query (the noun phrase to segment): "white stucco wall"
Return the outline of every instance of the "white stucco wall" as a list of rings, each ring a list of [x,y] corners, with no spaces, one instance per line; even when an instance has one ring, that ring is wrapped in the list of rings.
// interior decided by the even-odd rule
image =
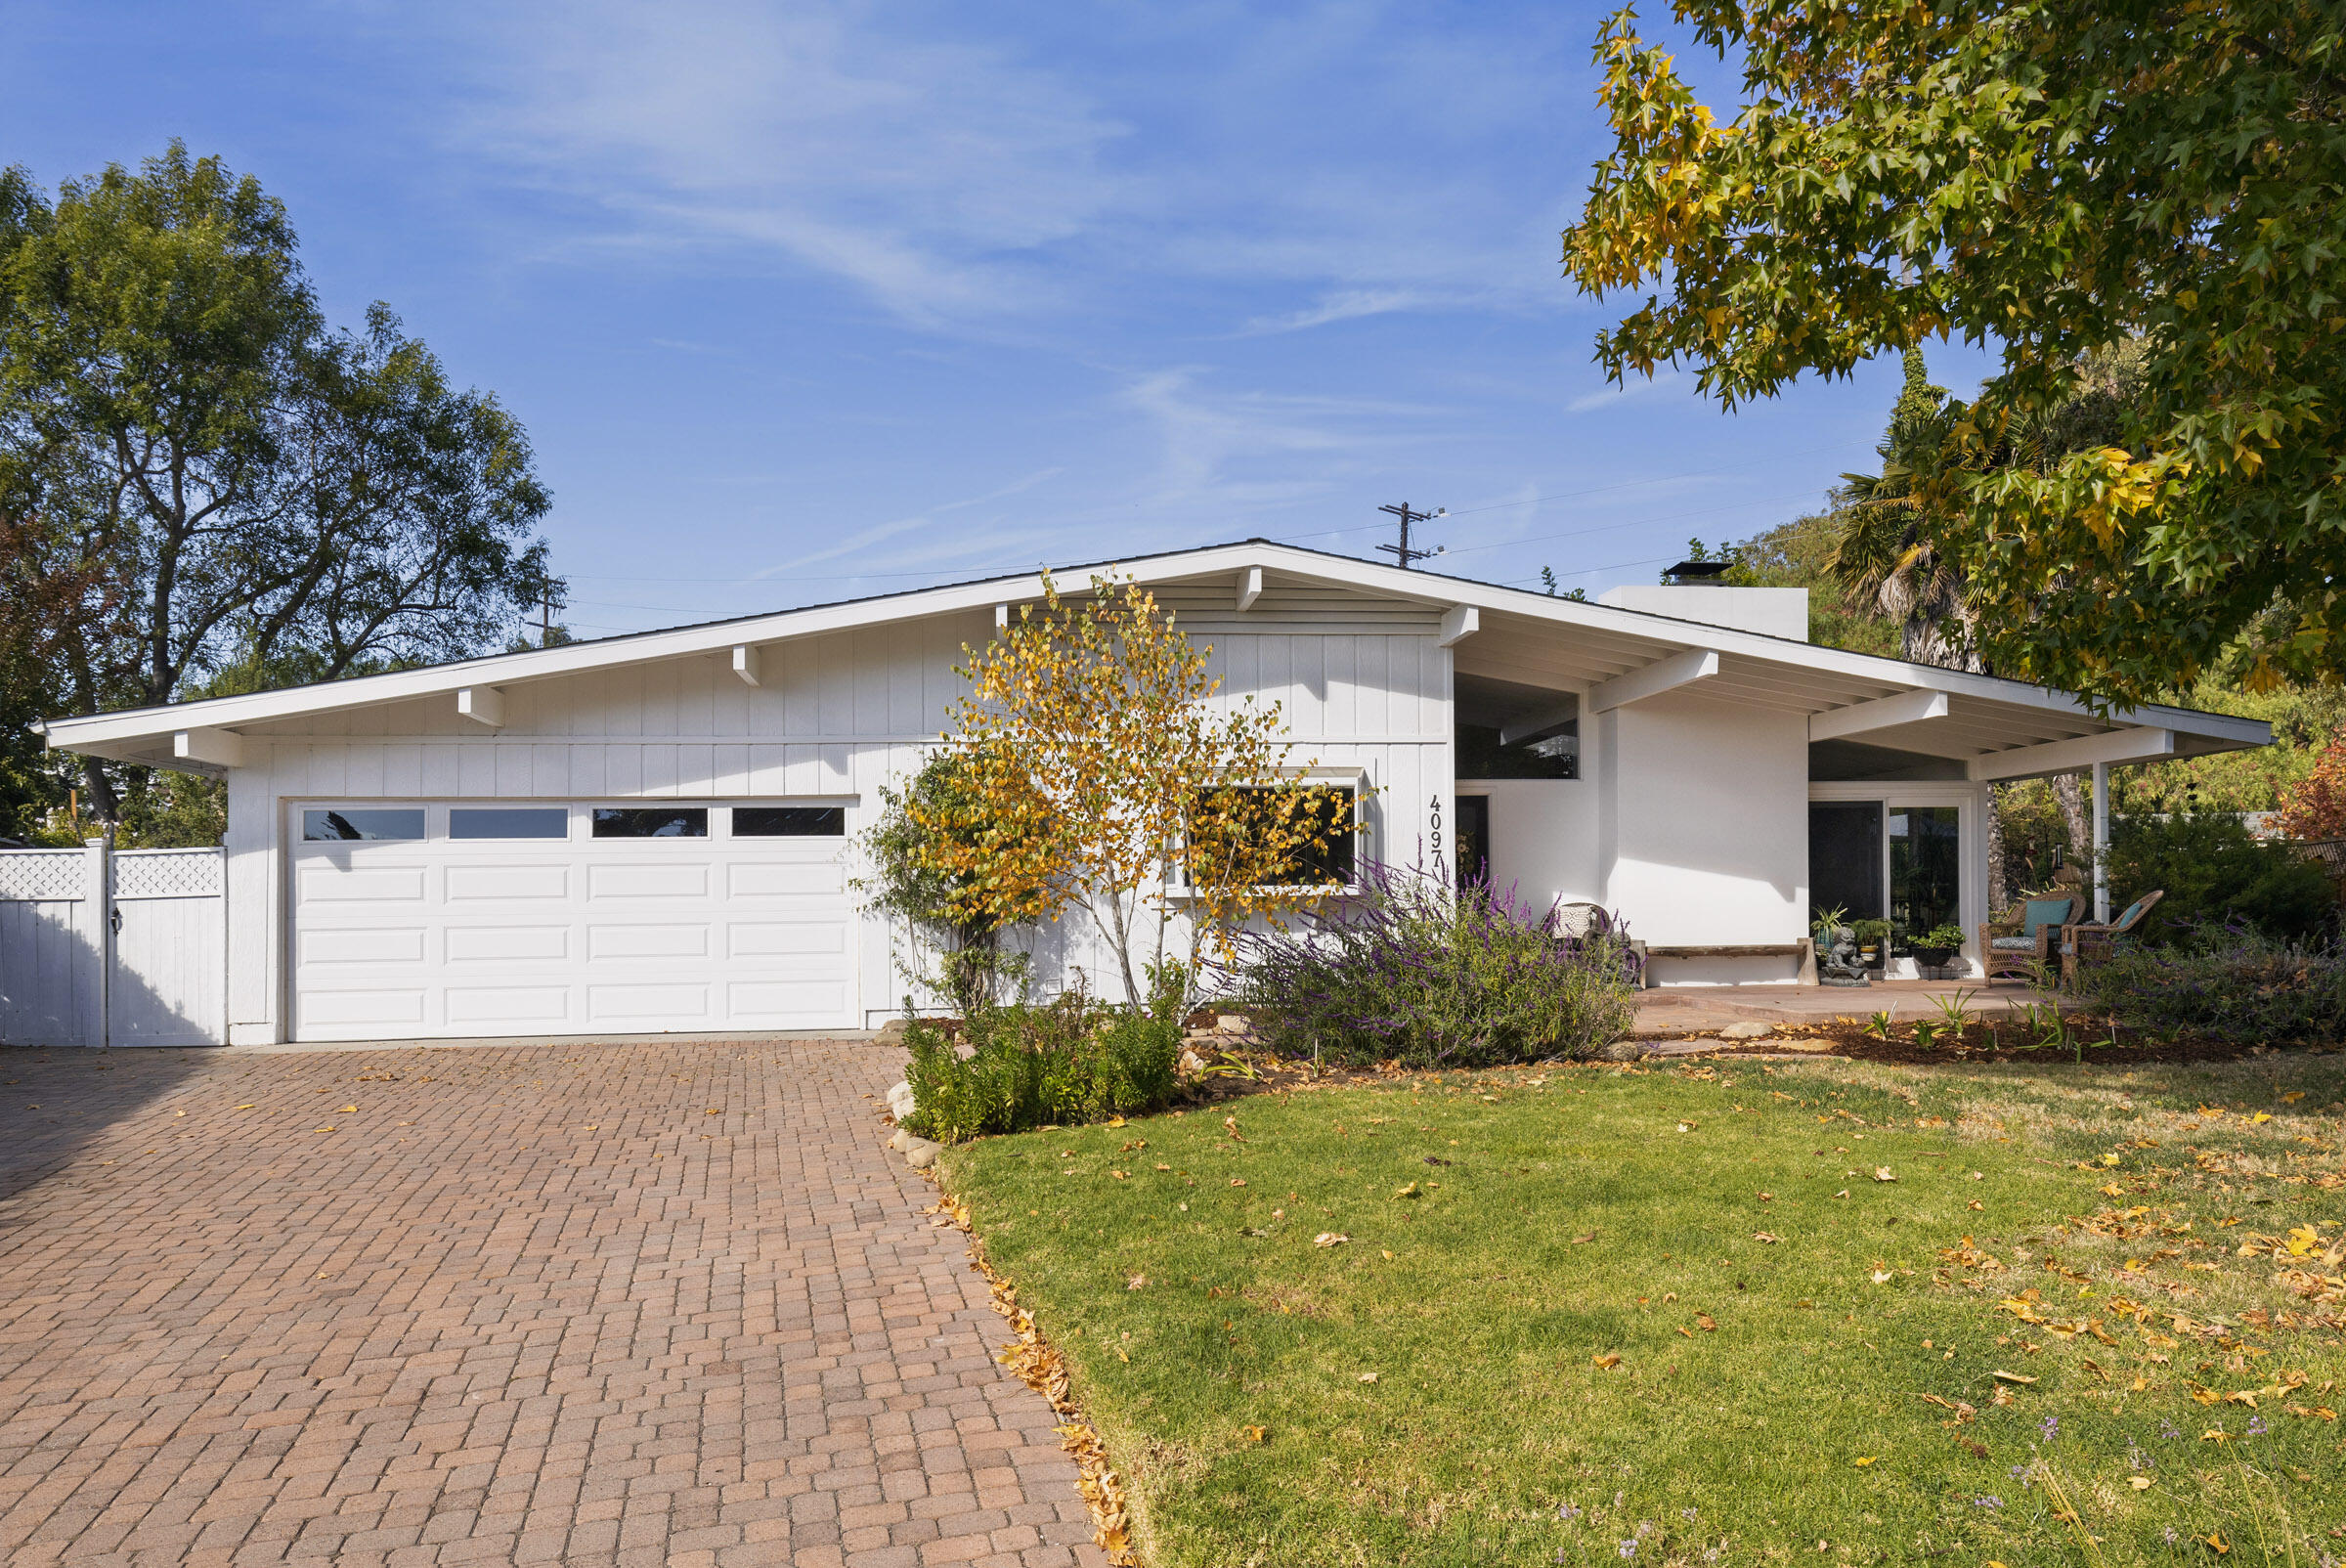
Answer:
[[[1489,854],[1494,887],[1502,890],[1514,885],[1519,905],[1537,914],[1561,902],[1603,902],[1603,886],[1597,856],[1596,783],[1586,777],[1576,780],[1459,780],[1456,793],[1461,797],[1480,795],[1489,798],[1490,830]]]
[[[1802,641],[1808,639],[1807,589],[1678,585],[1623,585],[1602,592],[1598,602],[1617,607]]]
[[[1607,903],[1628,921],[1631,934],[1654,945],[1783,944],[1804,936],[1807,924],[1807,744],[1805,716],[1710,700],[1681,690],[1600,715],[1598,854]],[[1793,979],[1791,959],[1671,960],[1656,967],[1661,983],[1716,983]]]

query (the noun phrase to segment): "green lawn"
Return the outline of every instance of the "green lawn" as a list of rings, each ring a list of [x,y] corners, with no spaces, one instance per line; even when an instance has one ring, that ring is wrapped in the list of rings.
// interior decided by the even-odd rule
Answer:
[[[2346,1057],[2275,1056],[2222,1067],[1900,1069],[1848,1062],[1514,1070],[1266,1096],[1134,1122],[989,1139],[949,1153],[943,1170],[990,1255],[1072,1367],[1077,1396],[1130,1485],[1144,1559],[1154,1565],[1832,1562],[2217,1562],[2213,1532],[2236,1562],[2346,1560],[2346,1419],[2344,1304],[2303,1299],[2239,1243],[2310,1224],[2325,1247],[2346,1221]],[[2047,1469],[2097,1543],[2062,1520]]]

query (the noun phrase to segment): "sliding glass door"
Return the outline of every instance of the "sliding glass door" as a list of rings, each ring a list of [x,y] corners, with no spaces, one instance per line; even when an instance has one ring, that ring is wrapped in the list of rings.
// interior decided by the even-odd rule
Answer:
[[[1913,806],[1890,804],[1887,809],[1889,914],[1893,926],[1893,950],[1904,950],[1916,939],[1942,925],[1960,925],[1960,808],[1954,806]]]
[[[1944,926],[1967,927],[1984,917],[1972,908],[1983,893],[1975,864],[1976,798],[1967,788],[1884,782],[1869,789],[1863,783],[1835,781],[1816,785],[1809,806],[1809,902],[1814,910],[1842,909],[1846,921],[1885,919],[1890,924],[1890,953],[1900,960],[1911,954],[1917,939]]]

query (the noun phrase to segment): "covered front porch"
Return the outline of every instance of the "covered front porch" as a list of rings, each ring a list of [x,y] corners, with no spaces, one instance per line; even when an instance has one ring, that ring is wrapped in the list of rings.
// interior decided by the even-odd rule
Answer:
[[[1993,784],[2073,772],[2093,778],[2092,864],[2105,865],[2112,769],[2265,743],[2269,732],[2256,720],[2163,707],[2101,714],[2071,695],[2018,681],[1856,654],[1695,619],[1696,611],[1745,612],[1738,595],[1798,591],[1686,588],[1643,590],[1634,616],[1610,625],[1561,625],[1489,609],[1455,652],[1455,866],[1532,906],[1591,902],[1619,915],[1652,953],[1651,982],[1667,989],[1764,986],[1777,999],[1804,994],[1816,977],[1807,937],[1819,911],[1837,910],[1877,938],[1873,987],[1821,990],[1810,1004],[1826,1016],[1931,1006],[1928,980],[1980,985],[1979,927],[1990,919],[1988,821]],[[1922,937],[1953,928],[1960,938],[1943,964],[1925,964]],[[2107,920],[2112,890],[2096,880],[2091,917]]]

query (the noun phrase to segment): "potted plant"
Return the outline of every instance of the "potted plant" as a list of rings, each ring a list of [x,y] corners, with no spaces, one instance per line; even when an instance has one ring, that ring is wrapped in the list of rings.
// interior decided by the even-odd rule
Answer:
[[[1859,946],[1861,961],[1868,967],[1878,967],[1885,955],[1891,927],[1886,918],[1858,919],[1848,924]]]
[[[1915,956],[1921,964],[1933,969],[1943,968],[1960,952],[1965,938],[1964,931],[1954,923],[1944,923],[1914,938],[1911,944]]]

